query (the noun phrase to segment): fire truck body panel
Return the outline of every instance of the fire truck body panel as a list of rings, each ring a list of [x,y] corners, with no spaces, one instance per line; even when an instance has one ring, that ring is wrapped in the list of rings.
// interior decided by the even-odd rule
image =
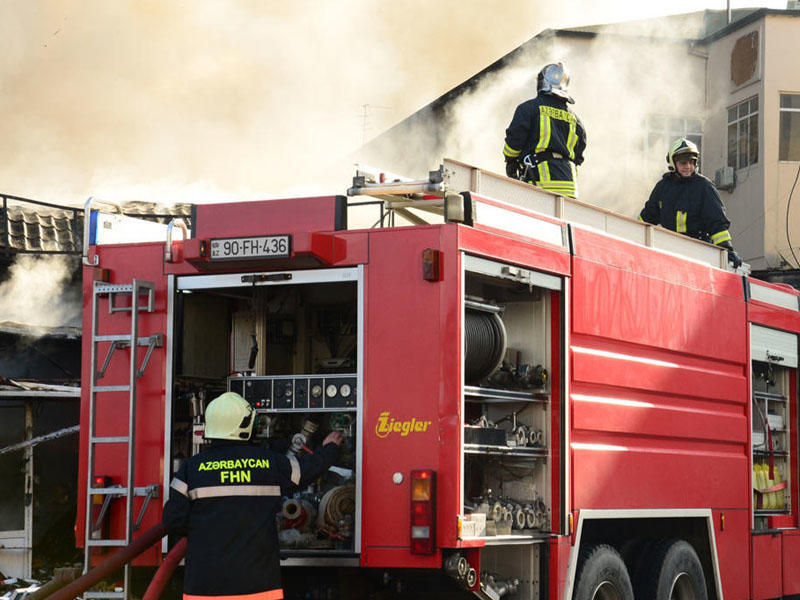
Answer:
[[[458,287],[457,259],[452,254],[445,257],[441,276],[448,285],[435,284],[422,279],[421,255],[426,248],[455,247],[455,228],[423,227],[410,231],[405,229],[385,230],[378,244],[370,235],[370,259],[366,282],[366,302],[365,329],[366,341],[365,371],[377,374],[365,382],[364,394],[368,401],[365,412],[364,480],[371,483],[363,488],[364,526],[362,541],[362,562],[367,566],[397,566],[407,560],[410,540],[410,510],[402,510],[408,503],[410,495],[408,475],[412,469],[432,469],[441,474],[448,473],[448,484],[438,488],[438,537],[455,539],[455,519],[440,518],[446,513],[452,515],[458,500],[458,486],[450,484],[449,477],[458,477],[458,440],[453,431],[452,422],[461,422],[457,404],[451,400],[458,396],[457,384],[460,367],[457,340],[459,336],[456,311]],[[440,557],[420,555],[411,557],[413,566],[436,567]],[[443,347],[454,348],[455,356],[431,351]],[[393,480],[395,472],[403,475],[403,481]],[[393,272],[390,283],[381,274]]]
[[[709,599],[768,598],[797,593],[800,583],[790,565],[800,557],[798,525],[797,334],[800,330],[799,293],[583,226],[476,194],[465,194],[464,213],[476,212],[487,220],[347,231],[344,198],[332,197],[196,206],[192,239],[173,242],[165,263],[164,243],[95,246],[100,265],[84,270],[87,299],[99,268],[108,269],[111,284],[141,279],[155,282],[155,311],[141,315],[141,334],[165,333],[167,344],[153,348],[149,367],[137,382],[136,487],[160,483],[163,495],[180,454],[200,449],[200,436],[186,436],[182,429],[203,427],[196,405],[225,389],[240,391],[267,422],[264,434],[297,432],[305,418],[348,431],[343,470],[353,477],[322,485],[316,495],[348,489],[353,532],[343,519],[320,530],[333,541],[328,545],[283,540],[287,565],[333,564],[374,568],[445,571],[470,589],[447,561],[464,556],[468,568],[522,580],[524,598],[570,599],[583,548],[603,543],[617,547],[634,570],[633,555],[647,551],[647,540],[683,538],[694,546],[705,573]],[[414,530],[411,473],[422,470],[434,474],[434,521]],[[126,459],[108,443],[97,450],[93,472],[87,471],[88,426],[81,431],[81,478],[118,471]],[[220,247],[247,238],[251,250],[266,241],[289,245],[273,255],[250,256]],[[95,436],[125,424],[125,413],[97,404],[104,416]],[[528,526],[500,531],[502,511],[533,516]],[[434,542],[431,553],[414,553],[412,531],[428,531]],[[102,334],[124,323],[130,312],[100,316]],[[160,520],[161,498],[143,510],[143,529]],[[103,379],[126,378],[128,365],[112,361]],[[91,380],[91,343],[85,335],[83,378]],[[329,400],[311,393],[317,383],[334,386]],[[110,535],[121,535],[118,509],[110,517]],[[162,552],[151,551],[139,562],[156,565]],[[84,389],[82,422],[89,424],[89,397]],[[764,474],[770,457],[776,460],[780,475]],[[87,300],[83,328],[93,329]],[[353,396],[341,391],[342,381],[354,387]],[[136,497],[133,512],[138,515],[144,499]],[[79,538],[86,520],[78,511]],[[775,447],[764,431],[774,428]],[[492,355],[489,366],[474,361]]]
[[[89,477],[108,476],[110,485],[124,489],[128,484],[128,445],[123,442],[94,444],[94,469],[88,474],[88,450],[90,437],[129,436],[129,391],[121,390],[97,394],[93,434],[90,425],[90,386],[84,385],[82,389],[79,476],[81,482],[86,482]],[[164,407],[165,367],[169,363],[164,345],[153,348],[142,375],[137,380],[136,424],[134,435],[136,449],[133,487],[141,488],[158,483],[163,479],[165,415]],[[136,277],[155,283],[154,311],[139,314],[139,337],[165,332],[167,317],[167,281],[163,273],[164,243],[159,243],[107,245],[102,248],[102,266],[113,273],[129,273],[134,263]],[[95,360],[98,370],[108,361],[104,376],[96,378],[97,385],[126,386],[130,380],[130,349],[111,349],[112,342],[104,341],[97,344]],[[84,267],[84,292],[82,382],[92,381],[92,331],[92,287],[95,276],[94,267]],[[121,310],[109,312],[107,297],[102,308],[97,313],[99,335],[131,334],[130,311]],[[160,508],[143,510],[145,496],[135,496],[132,505],[132,518],[135,523],[141,514],[140,528],[147,529],[160,522]],[[125,539],[125,508],[118,507],[114,519],[106,521],[107,535],[114,539]],[[160,557],[156,549],[152,549],[137,559],[137,564],[152,564]],[[76,530],[82,541],[86,518],[85,511],[78,510]],[[114,299],[115,307],[130,306],[130,295],[121,294]],[[137,350],[137,366],[143,367],[147,348],[140,346]],[[87,489],[84,484],[78,491],[78,505],[84,508]],[[93,505],[95,518],[104,497],[95,494]],[[97,552],[105,555],[109,548],[97,548]],[[161,498],[155,498],[151,504],[160,506]],[[92,487],[104,487],[98,483]]]

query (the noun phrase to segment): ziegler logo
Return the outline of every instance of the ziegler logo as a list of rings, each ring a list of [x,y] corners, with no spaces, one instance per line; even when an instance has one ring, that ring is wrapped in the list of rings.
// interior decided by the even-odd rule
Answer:
[[[398,421],[391,417],[389,411],[380,413],[375,430],[378,437],[383,438],[387,437],[390,433],[398,433],[403,437],[407,436],[412,432],[425,432],[432,421],[421,421],[414,418],[402,421]]]

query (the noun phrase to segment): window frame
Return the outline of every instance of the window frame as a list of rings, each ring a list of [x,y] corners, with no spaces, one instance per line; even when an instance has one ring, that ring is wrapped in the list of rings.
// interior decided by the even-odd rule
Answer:
[[[784,122],[784,115],[795,113],[800,114],[800,102],[797,107],[786,107],[782,106],[783,96],[792,96],[800,98],[800,92],[779,92],[779,125],[778,160],[785,162],[796,162],[800,161],[800,150],[798,150],[798,155],[794,157],[788,156],[784,158],[784,138],[783,134]],[[789,147],[785,149],[788,155],[791,152],[793,144],[789,143]],[[800,126],[795,134],[800,136]],[[800,148],[800,143],[797,147]]]
[[[759,142],[760,130],[759,122],[761,107],[758,94],[727,107],[726,132],[727,149],[726,154],[726,165],[738,170],[750,167],[759,163],[760,146]],[[746,154],[742,154],[741,141],[746,141]],[[753,122],[755,126],[755,133],[751,132]],[[731,133],[733,127],[736,133],[732,138]]]
[[[703,118],[692,116],[682,116],[658,114],[651,114],[646,117],[644,121],[645,134],[643,139],[643,143],[645,156],[650,156],[654,149],[663,152],[662,156],[666,156],[671,143],[680,138],[686,138],[696,144],[702,159],[703,123]],[[682,121],[680,128],[675,126],[678,121]],[[700,160],[698,160],[697,170],[700,170]],[[693,125],[698,125],[695,130]]]

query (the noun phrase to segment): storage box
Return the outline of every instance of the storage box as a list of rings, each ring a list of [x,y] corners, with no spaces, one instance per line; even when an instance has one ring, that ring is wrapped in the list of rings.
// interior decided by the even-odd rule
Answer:
[[[462,536],[467,537],[467,534],[463,533],[465,524],[470,522],[470,526],[474,532],[472,535],[479,537],[486,536],[486,529],[487,515],[484,513],[472,513],[465,516],[462,522]]]
[[[770,429],[775,430],[784,430],[784,420],[783,416],[771,413],[767,415],[767,419]]]
[[[472,444],[496,446],[507,446],[506,433],[505,429],[495,428],[491,428],[472,426],[464,426],[464,443],[468,444]]]

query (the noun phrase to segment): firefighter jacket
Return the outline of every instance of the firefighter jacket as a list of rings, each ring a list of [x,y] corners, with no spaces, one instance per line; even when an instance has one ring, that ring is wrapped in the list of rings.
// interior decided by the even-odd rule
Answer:
[[[718,194],[712,183],[702,175],[695,173],[689,177],[682,177],[674,172],[667,172],[655,186],[638,219],[702,240],[731,249],[731,237],[729,230],[730,222],[726,215],[724,207]]]
[[[518,177],[545,189],[570,197],[577,197],[577,165],[582,164],[586,141],[586,132],[578,117],[568,109],[566,100],[552,94],[540,93],[537,97],[519,105],[506,132],[503,154],[506,161],[506,172],[511,177]],[[526,170],[524,166],[525,157],[530,157],[531,167]]]
[[[304,487],[325,472],[338,456],[339,447],[334,443],[329,443],[315,451],[313,455],[287,456],[246,442],[213,440],[210,448],[188,459],[182,464],[171,483],[169,501],[164,505],[163,522],[170,533],[188,537],[184,576],[184,597],[227,596],[253,595],[247,600],[270,600],[282,598],[276,516],[282,505],[282,496],[299,487]]]

